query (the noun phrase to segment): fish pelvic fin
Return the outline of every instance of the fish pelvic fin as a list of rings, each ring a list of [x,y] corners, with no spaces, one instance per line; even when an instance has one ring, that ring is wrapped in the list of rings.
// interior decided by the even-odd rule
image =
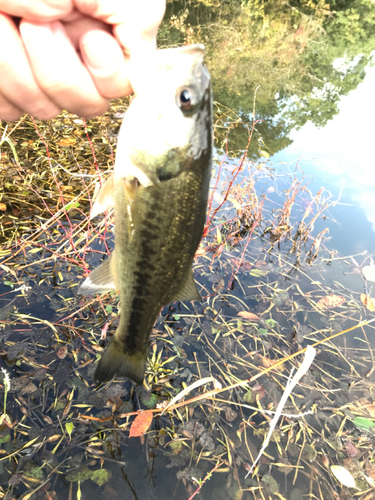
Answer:
[[[95,381],[100,382],[106,382],[111,380],[116,376],[126,376],[139,385],[142,385],[144,377],[145,367],[147,356],[147,352],[137,353],[133,355],[127,354],[124,350],[124,345],[115,338],[117,337],[113,337],[108,344],[100,360],[94,376]]]
[[[77,293],[83,295],[90,295],[112,291],[116,291],[117,289],[114,271],[114,263],[113,252],[102,264],[93,271],[91,273],[80,286]]]
[[[113,197],[114,193],[114,174],[111,175],[104,184],[99,191],[91,210],[90,215],[90,220],[106,210],[114,206],[114,201]]]
[[[201,295],[199,293],[197,289],[196,283],[193,276],[192,270],[190,268],[187,276],[182,287],[174,298],[174,301],[202,301]]]

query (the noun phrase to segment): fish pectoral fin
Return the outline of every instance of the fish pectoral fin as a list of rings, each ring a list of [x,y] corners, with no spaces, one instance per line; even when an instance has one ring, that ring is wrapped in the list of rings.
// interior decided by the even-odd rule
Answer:
[[[114,262],[112,253],[100,266],[93,271],[91,273],[80,286],[78,290],[78,294],[85,295],[90,295],[112,291],[116,291],[117,289],[114,274],[112,268]]]
[[[106,210],[114,206],[114,201],[113,197],[114,191],[114,174],[112,174],[101,188],[96,198],[90,213],[90,220]]]
[[[196,283],[193,276],[192,270],[189,270],[187,277],[184,282],[183,287],[179,291],[173,301],[202,301],[201,295],[199,293],[197,289]]]

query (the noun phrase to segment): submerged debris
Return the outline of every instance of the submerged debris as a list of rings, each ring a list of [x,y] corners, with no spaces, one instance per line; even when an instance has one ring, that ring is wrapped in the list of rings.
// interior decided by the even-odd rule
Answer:
[[[357,487],[350,493],[363,500],[375,481],[372,459],[375,407],[373,403],[374,362],[371,257],[358,264],[354,255],[345,259],[346,266],[356,266],[357,286],[337,282],[344,261],[329,244],[324,230],[317,234],[313,227],[332,201],[322,190],[306,204],[306,186],[298,173],[290,177],[267,168],[255,168],[244,154],[235,162],[222,162],[217,171],[217,185],[211,196],[208,223],[194,266],[194,274],[203,289],[203,304],[174,303],[162,310],[151,335],[151,352],[145,373],[149,391],[122,379],[96,388],[91,379],[106,342],[118,325],[119,302],[116,293],[83,299],[76,296],[77,283],[107,255],[113,245],[111,217],[106,216],[94,227],[87,217],[95,185],[102,181],[97,172],[112,164],[112,148],[125,103],[116,103],[106,115],[86,125],[67,113],[46,125],[24,118],[12,136],[18,148],[19,162],[13,163],[12,186],[5,187],[7,210],[2,211],[0,324],[1,356],[9,378],[9,389],[3,393],[3,412],[0,433],[0,477],[2,494],[62,498],[91,492],[100,485],[105,498],[128,495],[148,498],[149,490],[144,471],[158,487],[158,497],[192,498],[198,491],[202,498],[240,499],[283,498],[294,500],[310,495],[322,498],[348,497],[345,488]],[[318,353],[310,370],[293,390],[270,437],[270,442],[253,471],[246,479],[263,444],[292,370],[300,366],[306,346],[314,345]],[[281,198],[266,190],[269,177],[284,192]],[[66,141],[74,138],[74,149]]]

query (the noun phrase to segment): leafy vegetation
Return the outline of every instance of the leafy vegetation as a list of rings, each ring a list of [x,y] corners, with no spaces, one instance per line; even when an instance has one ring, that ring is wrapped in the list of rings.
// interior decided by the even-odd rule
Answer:
[[[372,60],[371,53],[375,48],[375,10],[371,0],[339,1],[298,1],[281,3],[276,0],[267,1],[253,0],[248,1],[230,0],[219,2],[197,0],[186,3],[172,2],[168,4],[168,15],[162,27],[159,38],[162,45],[172,45],[202,41],[208,47],[208,64],[213,80],[216,101],[237,113],[240,121],[249,124],[253,113],[256,88],[256,120],[263,120],[256,127],[256,139],[261,138],[271,153],[276,153],[290,144],[289,134],[292,129],[302,126],[309,120],[318,126],[323,126],[337,114],[340,96],[346,95],[362,81],[365,75],[364,68]],[[247,133],[239,126],[231,136],[232,149],[243,149]],[[259,157],[257,140],[254,140],[248,152],[252,158]],[[337,62],[340,58],[344,60],[340,66]]]

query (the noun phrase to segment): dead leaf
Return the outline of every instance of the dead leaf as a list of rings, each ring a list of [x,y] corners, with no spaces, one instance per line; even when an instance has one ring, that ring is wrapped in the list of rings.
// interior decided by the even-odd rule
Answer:
[[[373,300],[370,296],[363,293],[362,293],[360,297],[362,304],[371,312],[375,311],[375,308]]]
[[[345,445],[346,452],[348,456],[348,457],[352,458],[356,456],[358,452],[357,451],[357,450],[350,439],[347,439]]]
[[[232,422],[233,421],[237,418],[238,414],[238,413],[228,406],[224,406],[225,416],[225,417],[228,422]]]
[[[76,139],[73,137],[68,137],[61,139],[57,144],[61,146],[70,146],[76,144]]]
[[[7,209],[6,205],[4,203],[0,203],[0,210],[2,211],[6,211]]]
[[[260,400],[264,398],[265,396],[265,391],[262,385],[256,383],[256,385],[251,388],[253,397],[256,399],[257,398]]]
[[[362,470],[362,466],[361,462],[357,459],[353,458],[344,458],[343,461],[343,465],[346,469],[347,470],[354,474]]]
[[[255,262],[255,267],[260,268],[264,267],[268,264],[266,262],[259,260]]]
[[[334,295],[330,295],[323,297],[317,302],[316,306],[322,310],[327,310],[335,308],[340,306],[344,303],[346,299],[342,296]]]
[[[343,467],[338,465],[332,465],[330,468],[333,474],[340,483],[350,488],[356,488],[355,480],[354,479],[350,472]]]
[[[13,486],[18,485],[21,481],[22,475],[24,475],[20,473],[16,473],[11,476],[11,477],[8,481],[9,485]]]
[[[33,382],[29,382],[21,389],[20,394],[22,395],[26,394],[30,394],[36,391],[37,391],[37,387]]]
[[[152,422],[153,418],[153,413],[148,411],[143,411],[145,412],[140,413],[133,422],[130,428],[129,438],[130,437],[138,437],[143,435],[149,428]]]
[[[62,415],[62,419],[64,419],[69,413],[71,408],[72,402],[73,401],[68,401],[68,402],[63,411]]]
[[[189,438],[190,439],[196,439],[200,437],[204,431],[205,429],[203,425],[195,421],[191,420],[185,424],[182,430],[182,434]]]
[[[257,363],[261,364],[263,367],[268,368],[278,362],[278,360],[276,359],[270,359],[270,358],[259,353],[256,353],[254,357]],[[284,365],[280,365],[277,369],[282,372],[285,368],[284,369]]]
[[[58,358],[63,359],[67,356],[68,350],[66,346],[62,346],[57,350],[56,354]]]
[[[372,418],[375,418],[375,404],[369,404],[365,406],[365,408],[369,413]]]
[[[250,262],[239,259],[236,258],[231,260],[233,267],[241,267],[241,270],[245,271],[246,270],[250,270],[253,266]]]
[[[242,317],[251,321],[261,322],[262,321],[260,317],[255,314],[247,311],[242,311],[237,314],[237,315]]]
[[[365,266],[362,268],[362,272],[366,280],[373,282],[375,282],[375,265],[371,265],[373,266]]]
[[[371,479],[375,480],[375,464],[374,464],[367,462],[365,466],[366,473]]]
[[[50,436],[44,441],[47,443],[55,442],[56,441],[61,438],[61,434],[57,434]]]

